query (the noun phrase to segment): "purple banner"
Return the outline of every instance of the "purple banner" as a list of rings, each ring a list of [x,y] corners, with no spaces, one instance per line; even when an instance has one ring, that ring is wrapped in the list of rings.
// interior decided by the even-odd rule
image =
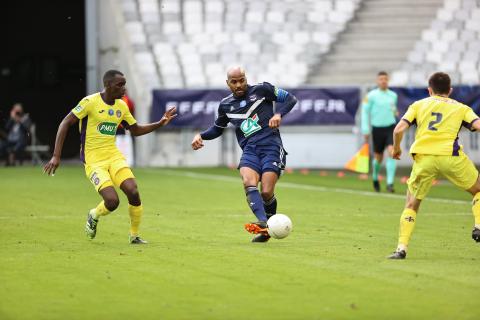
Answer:
[[[480,86],[454,86],[452,93],[450,97],[460,102],[469,106],[479,115],[480,109]],[[427,88],[423,88],[413,87],[409,88],[399,87],[393,87],[395,88],[390,88],[398,94],[398,108],[401,115],[403,115],[411,104],[416,101],[423,99],[429,96]]]
[[[360,88],[333,88],[329,89],[319,88],[298,88],[286,90],[297,97],[298,102],[291,112],[284,117],[281,125],[353,125],[355,121],[355,115],[360,103]],[[178,127],[204,128],[212,125],[215,119],[220,100],[231,93],[226,90],[178,90],[154,90],[151,114],[151,121],[158,121],[168,107],[176,105],[178,116],[171,122],[171,126]]]

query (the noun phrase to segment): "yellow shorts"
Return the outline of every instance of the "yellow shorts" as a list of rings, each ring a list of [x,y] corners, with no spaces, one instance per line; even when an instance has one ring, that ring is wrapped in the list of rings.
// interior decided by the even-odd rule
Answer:
[[[125,159],[118,159],[110,162],[97,164],[85,164],[85,170],[87,178],[89,179],[94,186],[97,192],[109,186],[115,186],[119,187],[124,180],[131,178],[135,178]]]
[[[462,152],[457,156],[428,155],[416,154],[414,157],[414,162],[410,177],[407,182],[409,191],[414,197],[421,200],[428,194],[434,179],[441,175],[445,177],[461,189],[466,190],[470,188],[476,183],[479,174],[475,166],[469,158]]]

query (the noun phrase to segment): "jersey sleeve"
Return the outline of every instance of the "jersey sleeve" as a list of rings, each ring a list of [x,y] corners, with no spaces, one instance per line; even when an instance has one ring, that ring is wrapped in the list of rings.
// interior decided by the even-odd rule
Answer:
[[[222,108],[222,104],[221,103],[218,109],[218,115],[214,123],[215,126],[221,128],[226,128],[229,122],[229,119],[225,112],[223,106]]]
[[[128,127],[137,123],[136,119],[133,116],[127,106],[125,109],[124,115],[122,119],[122,123],[126,123],[127,124],[126,126],[128,129]]]
[[[79,102],[77,106],[72,109],[71,112],[72,113],[79,119],[82,119],[88,115],[89,108],[90,102],[88,98],[84,98]]]
[[[472,129],[472,126],[473,122],[478,121],[479,119],[478,115],[469,107],[468,106],[463,119],[463,126],[472,131],[475,131],[475,129]]]
[[[289,94],[286,90],[277,87],[267,82],[263,82],[262,86],[263,88],[264,94],[267,101],[278,102],[282,103],[286,101]]]
[[[397,117],[398,109],[398,95],[394,92],[393,91],[394,97],[394,104],[393,108],[394,110],[394,114],[395,118]]]
[[[370,130],[370,115],[372,104],[372,100],[370,96],[370,94],[367,94],[364,99],[361,108],[361,128],[362,134],[369,134]]]
[[[406,121],[410,126],[416,122],[417,113],[416,109],[416,104],[411,104],[413,105],[410,105],[407,111],[402,118],[402,120]]]
[[[470,124],[474,121],[480,118],[478,116],[469,106],[464,116],[463,122],[464,121]]]

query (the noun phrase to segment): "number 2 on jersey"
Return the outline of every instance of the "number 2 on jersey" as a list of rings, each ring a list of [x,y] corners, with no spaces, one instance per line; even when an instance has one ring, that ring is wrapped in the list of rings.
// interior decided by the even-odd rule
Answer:
[[[432,116],[436,117],[434,118],[436,119],[428,123],[428,129],[434,131],[438,131],[438,129],[434,126],[437,124],[441,122],[443,117],[442,113],[432,112]]]

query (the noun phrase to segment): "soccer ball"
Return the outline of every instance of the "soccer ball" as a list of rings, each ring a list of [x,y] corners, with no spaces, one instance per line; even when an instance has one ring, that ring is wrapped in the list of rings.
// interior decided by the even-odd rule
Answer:
[[[282,239],[288,236],[292,229],[292,222],[289,217],[283,214],[276,214],[274,215],[268,219],[267,223],[268,229],[268,234],[272,237],[276,239]]]

